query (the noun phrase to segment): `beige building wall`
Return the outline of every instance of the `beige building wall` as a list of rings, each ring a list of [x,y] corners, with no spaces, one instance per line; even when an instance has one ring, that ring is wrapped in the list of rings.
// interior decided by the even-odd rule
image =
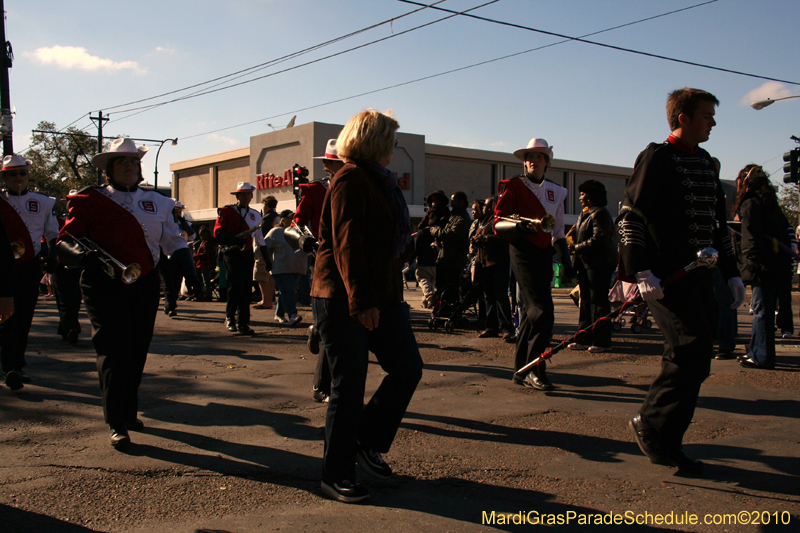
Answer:
[[[238,182],[251,182],[249,169],[250,165],[249,159],[241,159],[233,162],[223,163],[216,166],[217,178],[217,195],[214,207],[224,206],[235,202],[235,196],[229,193],[236,190]]]
[[[426,160],[426,182],[432,185],[428,193],[438,189],[444,190],[448,197],[458,190],[465,192],[470,202],[476,199],[484,199],[492,195],[493,181],[493,170],[496,166],[486,162],[449,159],[428,156]]]

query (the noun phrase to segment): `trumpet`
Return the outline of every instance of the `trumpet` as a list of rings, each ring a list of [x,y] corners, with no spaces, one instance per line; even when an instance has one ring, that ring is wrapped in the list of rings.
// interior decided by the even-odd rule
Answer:
[[[73,235],[69,231],[65,232],[76,241],[85,251],[96,251],[101,255],[100,260],[104,264],[105,272],[110,278],[114,279],[116,275],[114,264],[122,271],[121,278],[125,284],[131,284],[138,280],[142,272],[141,266],[137,263],[133,263],[127,266],[100,247],[97,243],[85,237],[80,238]]]
[[[15,260],[20,258],[24,255],[26,251],[26,247],[22,242],[18,241],[11,242],[11,247],[13,254]]]
[[[263,223],[263,218],[261,223],[249,229],[239,233],[234,236],[236,238],[243,238],[249,236],[257,230],[261,228]],[[246,251],[247,245],[246,243],[240,247],[233,245],[221,248],[223,253],[233,251],[239,249],[242,251]]]
[[[520,216],[517,213],[509,216],[498,216],[498,220],[516,223],[521,222],[525,222],[533,226],[537,231],[541,231],[547,233],[551,233],[555,227],[555,218],[551,215],[548,214],[540,219],[534,219]]]

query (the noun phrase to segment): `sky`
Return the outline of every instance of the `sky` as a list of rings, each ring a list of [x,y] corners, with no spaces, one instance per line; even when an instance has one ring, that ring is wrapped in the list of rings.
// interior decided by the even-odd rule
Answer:
[[[664,106],[668,92],[686,85],[711,91],[720,101],[714,130],[704,148],[722,161],[722,179],[732,179],[746,163],[762,164],[777,183],[782,183],[783,153],[797,146],[790,136],[800,136],[800,98],[780,101],[758,112],[748,105],[752,101],[800,94],[799,3],[795,0],[723,0],[586,37],[591,41],[781,80],[773,81],[677,63],[576,41],[553,36],[458,15],[436,23],[449,14],[421,8],[395,0],[167,0],[128,2],[80,0],[4,0],[6,36],[16,57],[9,73],[11,104],[15,107],[14,148],[19,152],[30,145],[31,130],[41,121],[54,122],[59,129],[72,124],[96,136],[97,130],[88,117],[101,110],[112,118],[104,127],[104,135],[154,139],[179,138],[178,146],[165,143],[158,158],[159,185],[171,182],[170,163],[248,146],[250,137],[285,127],[294,114],[298,125],[314,121],[341,124],[363,108],[391,109],[405,132],[425,135],[428,143],[506,152],[524,147],[532,136],[544,138],[554,146],[555,158],[630,167],[649,142],[662,142],[669,133]],[[699,4],[705,0],[500,0],[470,12],[477,16],[574,37],[578,37]],[[132,105],[126,104],[201,83],[264,63],[265,67],[232,82],[264,77],[250,83],[138,112],[131,109],[184,96],[213,84]],[[393,18],[391,22],[279,63],[267,63]],[[492,0],[446,0],[436,6],[462,13]],[[157,143],[142,163],[146,180],[151,181]],[[412,83],[407,82],[488,61],[492,62]]]

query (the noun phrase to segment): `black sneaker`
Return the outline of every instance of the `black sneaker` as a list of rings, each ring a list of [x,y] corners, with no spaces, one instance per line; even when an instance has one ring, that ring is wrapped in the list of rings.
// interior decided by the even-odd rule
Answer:
[[[517,385],[521,386],[525,386],[525,377],[515,373],[512,377],[512,382]]]
[[[323,403],[329,403],[329,394],[321,390],[316,387],[312,387],[312,397],[316,402]]]
[[[5,383],[11,390],[15,391],[19,390],[23,388],[23,380],[21,375],[15,370],[11,370],[5,374]]]
[[[174,309],[173,309],[169,311],[168,314],[169,317],[173,317],[177,316],[177,311]]]
[[[358,450],[356,460],[362,469],[370,475],[378,479],[385,480],[390,478],[392,474],[392,470],[384,460],[381,455],[381,454],[371,449],[362,449],[364,448]]]
[[[344,480],[337,482],[330,482],[323,480],[321,483],[321,487],[324,493],[333,499],[339,501],[346,503],[356,503],[366,499],[369,497],[368,489],[362,485],[356,482],[352,482],[348,480]]]
[[[111,430],[110,440],[110,444],[117,450],[121,450],[128,446],[131,441],[127,429],[122,428],[122,429],[112,427]]]
[[[243,335],[254,335],[255,333],[253,329],[252,329],[247,325],[241,325],[241,323],[238,327],[238,332]]]
[[[552,391],[554,388],[552,384],[549,380],[546,375],[537,376],[532,372],[527,375],[524,381],[524,386],[537,390],[542,391]]]
[[[319,354],[320,348],[320,338],[313,324],[308,327],[309,333],[307,344],[310,353],[315,354]]]
[[[234,321],[230,319],[226,319],[226,327],[228,331],[232,333],[236,333],[237,331],[236,325]]]

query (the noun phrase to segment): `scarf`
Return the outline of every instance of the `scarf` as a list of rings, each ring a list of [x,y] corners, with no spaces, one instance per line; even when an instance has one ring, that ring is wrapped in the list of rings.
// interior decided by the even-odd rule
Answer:
[[[384,187],[387,193],[395,215],[395,228],[392,245],[394,258],[399,258],[401,254],[412,240],[409,213],[408,207],[402,192],[398,185],[398,179],[395,173],[386,168],[376,161],[356,160],[356,164],[364,170],[370,177],[379,181]]]

